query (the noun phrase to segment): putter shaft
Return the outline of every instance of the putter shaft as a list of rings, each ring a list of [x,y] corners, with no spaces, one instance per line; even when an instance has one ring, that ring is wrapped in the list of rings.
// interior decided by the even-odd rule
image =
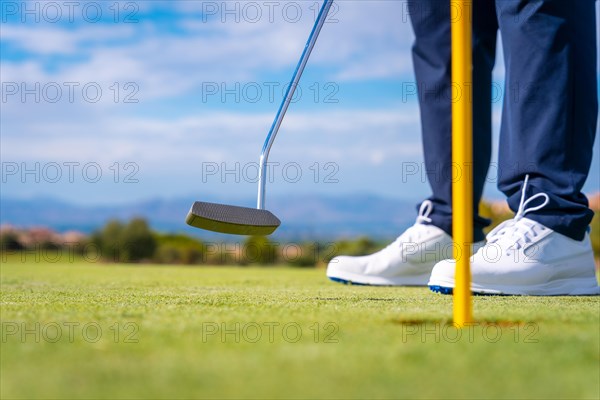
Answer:
[[[334,0],[325,0],[322,6],[293,75],[284,97],[263,146],[259,161],[259,173],[258,188],[257,209],[265,209],[266,171],[266,166],[271,147],[275,139],[286,112],[292,99],[299,81],[318,37],[322,27],[325,22],[330,9]]]

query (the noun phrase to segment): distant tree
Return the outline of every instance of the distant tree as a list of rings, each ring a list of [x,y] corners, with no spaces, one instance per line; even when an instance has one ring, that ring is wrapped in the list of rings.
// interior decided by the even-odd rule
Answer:
[[[122,260],[124,262],[134,262],[149,259],[153,256],[156,249],[156,240],[145,219],[137,218],[132,220],[124,227],[121,238],[121,242],[123,243]]]
[[[90,241],[93,244],[98,248],[102,259],[109,261],[117,262],[121,261],[120,252],[121,239],[124,228],[123,224],[115,219],[107,222],[102,229],[92,234]]]
[[[49,240],[45,240],[36,244],[36,248],[42,250],[59,250],[62,248],[61,244]]]
[[[149,259],[153,256],[156,249],[156,241],[146,221],[137,217],[125,225],[117,220],[111,220],[99,231],[93,234],[90,241],[98,247],[104,260],[119,262],[137,262],[142,260]]]
[[[153,259],[157,262],[165,264],[198,264],[204,262],[204,246],[202,242],[194,238],[181,234],[155,234],[155,238],[157,243],[157,247]]]
[[[0,235],[0,251],[15,251],[22,250],[25,248],[19,240],[17,235],[13,232],[7,232]]]
[[[322,250],[319,243],[309,242],[308,243],[292,244],[287,244],[282,247],[280,251],[282,260],[288,264],[299,267],[314,267],[320,262],[319,255]]]
[[[180,249],[174,246],[166,244],[166,245],[163,244],[158,246],[154,255],[153,259],[157,262],[163,264],[182,264],[182,257]]]
[[[276,262],[277,258],[277,252],[276,245],[269,240],[266,236],[251,236],[245,241],[240,258],[242,263],[263,264],[272,264]]]
[[[356,248],[355,253],[358,255],[365,255],[370,254],[376,250],[378,246],[377,245],[373,240],[367,237],[360,237],[355,243]]]
[[[336,243],[333,247],[328,253],[331,258],[334,256],[342,254],[352,256],[360,256],[370,254],[375,252],[383,247],[367,237],[361,237],[355,240],[343,240]]]

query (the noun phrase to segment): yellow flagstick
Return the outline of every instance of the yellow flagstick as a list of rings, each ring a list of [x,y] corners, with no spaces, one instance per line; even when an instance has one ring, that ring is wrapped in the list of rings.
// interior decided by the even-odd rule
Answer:
[[[453,161],[452,192],[454,256],[456,261],[455,286],[453,293],[453,320],[455,325],[461,327],[472,321],[472,310],[470,284],[471,279],[470,266],[470,251],[473,235],[472,153],[472,27],[471,23],[472,9],[472,0],[450,0],[451,8],[452,94],[453,103],[452,110],[452,157]]]

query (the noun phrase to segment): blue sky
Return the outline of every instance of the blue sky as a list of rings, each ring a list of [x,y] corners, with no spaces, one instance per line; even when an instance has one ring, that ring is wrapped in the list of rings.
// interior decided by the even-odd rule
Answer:
[[[315,18],[318,1],[251,2],[194,1],[170,2],[154,1],[20,2],[2,1],[1,45],[2,114],[1,118],[2,196],[21,197],[50,196],[81,204],[121,203],[157,197],[206,196],[254,197],[256,190],[256,162],[264,139]],[[267,195],[320,193],[332,195],[365,192],[413,200],[427,196],[430,191],[423,177],[419,119],[410,54],[413,37],[404,1],[339,1],[324,29],[300,85],[301,93],[289,110],[271,154],[273,177]],[[590,192],[599,190],[599,144],[596,140],[593,172],[585,189]],[[504,73],[500,53],[494,79],[500,89]],[[485,197],[500,198],[492,175]],[[501,101],[494,102],[494,130],[497,137]]]

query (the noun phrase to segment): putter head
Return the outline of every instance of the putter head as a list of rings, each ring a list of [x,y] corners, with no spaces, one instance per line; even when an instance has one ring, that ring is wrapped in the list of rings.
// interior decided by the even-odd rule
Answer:
[[[231,234],[246,235],[268,235],[275,231],[281,223],[277,217],[267,210],[203,202],[195,202],[192,206],[186,218],[186,223],[191,226],[212,231]]]

